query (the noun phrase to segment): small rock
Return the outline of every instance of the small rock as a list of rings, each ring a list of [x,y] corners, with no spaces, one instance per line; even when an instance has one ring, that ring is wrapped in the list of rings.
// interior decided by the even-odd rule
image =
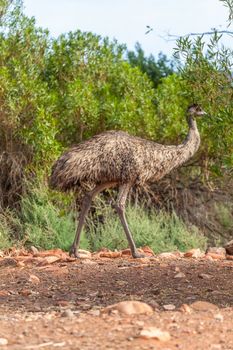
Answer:
[[[0,338],[0,345],[7,345],[8,344],[8,340],[5,338]]]
[[[192,310],[189,305],[186,304],[182,304],[180,308],[180,311],[186,313],[190,314],[192,311]]]
[[[191,258],[200,258],[204,257],[205,254],[202,252],[201,251],[198,247],[197,249],[192,249],[188,251],[185,254],[184,252],[184,257]]]
[[[204,301],[197,301],[193,303],[189,306],[196,311],[214,311],[218,310],[218,306],[214,304]]]
[[[169,311],[171,311],[176,309],[176,306],[173,304],[165,304],[167,305],[163,305],[164,310]]]
[[[122,255],[131,256],[131,251],[128,247],[127,249],[125,249],[121,251]]]
[[[114,283],[118,286],[123,286],[128,285],[128,282],[123,280],[119,280]]]
[[[155,327],[147,327],[143,329],[142,329],[139,335],[140,338],[149,339],[156,339],[164,342],[170,340],[170,335],[167,331],[163,331]]]
[[[35,276],[37,275],[30,274],[29,277],[29,282],[34,283],[32,284],[36,284],[40,283],[40,281],[39,277]]]
[[[111,314],[116,315],[120,314],[119,313],[119,311],[117,310],[113,310],[112,309]]]
[[[222,247],[208,247],[206,251],[206,253],[212,253],[220,255],[224,255],[225,257],[226,253],[226,249]]]
[[[210,274],[201,273],[197,275],[199,276],[198,277],[202,279],[210,279],[214,276],[208,275]]]
[[[218,313],[219,314],[215,314],[214,317],[217,321],[223,322],[224,317],[223,316],[222,314]]]
[[[167,259],[176,259],[177,257],[178,256],[173,253],[167,252],[163,252],[165,253],[161,253],[157,255],[157,257]]]
[[[27,296],[31,295],[32,291],[28,289],[24,289],[20,291],[20,294],[23,296]]]
[[[80,259],[84,259],[81,261],[81,264],[86,265],[95,265],[99,264],[95,261],[91,260],[87,257],[84,257]]]
[[[61,315],[63,317],[71,318],[74,317],[74,313],[69,309],[65,310]]]
[[[233,255],[233,240],[232,240],[228,242],[227,242],[224,247],[225,248],[228,255]]]
[[[221,254],[219,254],[208,252],[205,257],[208,257],[206,258],[210,257],[214,260],[222,260],[226,258],[226,256]]]
[[[91,252],[90,252],[86,250],[80,249],[79,248],[78,253],[79,258],[84,259],[91,259],[92,255]]]
[[[143,264],[147,265],[151,263],[151,259],[153,258],[147,257],[141,257],[143,258],[138,258],[137,261],[138,264],[145,265]],[[138,268],[139,267],[140,269],[140,265],[135,265],[134,268]],[[132,260],[135,261],[134,257]]]
[[[42,261],[39,261],[41,262],[37,265],[39,266],[43,266],[47,265],[52,264],[62,259],[58,256],[52,255],[50,256],[48,256],[44,257]]]
[[[93,310],[88,311],[88,315],[89,314],[93,316],[100,316],[100,310],[95,309],[91,309]]]
[[[145,303],[137,301],[123,301],[116,304],[111,305],[102,310],[104,311],[102,312],[108,312],[117,311],[120,313],[128,315],[137,314],[152,314],[153,312],[153,310],[151,306]]]
[[[135,339],[133,337],[129,337],[128,336],[127,341],[133,341]]]
[[[209,256],[207,253],[204,258],[205,259],[211,261],[215,260],[210,256]]]
[[[57,300],[56,303],[56,305],[62,307],[66,307],[70,305],[70,302],[66,300]]]
[[[146,252],[146,255],[150,256],[154,256],[155,255],[152,249],[148,246],[144,246],[143,248],[142,246],[142,250],[145,254]]]
[[[113,252],[109,251],[111,252],[100,252],[99,255],[100,258],[118,258],[122,256],[122,252],[116,251],[117,252]]]
[[[178,273],[173,277],[176,278],[183,278],[187,276],[184,274],[185,273],[180,272]]]
[[[152,300],[148,300],[149,305],[155,310],[159,310],[160,308],[160,307],[159,303],[154,300],[155,299],[150,299]]]
[[[61,249],[57,248],[59,249],[54,249],[39,251],[35,254],[38,257],[54,256],[58,256],[61,257],[64,253]]]
[[[35,247],[33,246],[34,245],[30,246],[30,252],[34,255],[38,254],[39,252],[39,250]]]
[[[4,296],[2,297],[9,295],[9,292],[6,290],[0,290],[0,297],[1,297]]]

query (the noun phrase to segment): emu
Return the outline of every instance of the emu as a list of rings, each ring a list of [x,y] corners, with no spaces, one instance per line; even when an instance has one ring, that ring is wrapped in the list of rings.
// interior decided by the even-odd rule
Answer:
[[[125,217],[125,203],[130,189],[135,185],[142,184],[159,180],[167,174],[173,169],[178,167],[191,158],[198,149],[200,144],[200,136],[197,127],[195,117],[206,114],[199,105],[194,104],[187,109],[187,118],[189,129],[188,133],[183,143],[176,145],[164,145],[148,140],[133,136],[121,131],[108,131],[95,136],[85,141],[80,143],[67,151],[57,160],[53,166],[49,182],[51,188],[63,191],[74,190],[86,183],[92,184],[93,189],[86,193],[83,200],[78,224],[74,241],[70,250],[70,255],[78,256],[78,251],[81,233],[87,213],[90,208],[92,200],[97,194],[106,189],[117,186],[119,189],[115,208],[119,217],[127,238],[133,258],[139,258],[144,256],[137,251],[136,247]]]

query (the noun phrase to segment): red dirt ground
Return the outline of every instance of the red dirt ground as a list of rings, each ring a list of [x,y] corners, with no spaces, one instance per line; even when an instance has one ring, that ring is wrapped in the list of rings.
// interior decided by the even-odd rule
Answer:
[[[178,349],[191,350],[189,349],[233,350],[233,260],[219,259],[208,259],[204,256],[196,259],[176,256],[147,258],[135,260],[126,255],[114,259],[93,255],[86,259],[75,260],[68,258],[67,254],[59,251],[36,254],[17,253],[0,258],[0,339],[0,344],[7,341],[7,345],[0,345],[0,349],[14,350],[33,349],[74,349],[78,350],[97,349],[162,349],[167,350]],[[152,314],[123,315],[116,311],[109,313],[103,311],[105,307],[126,300],[135,300],[142,301],[152,306],[154,310]],[[140,332],[149,326],[153,326],[170,334],[170,340],[166,341],[140,338]],[[174,310],[166,311],[167,305]]]

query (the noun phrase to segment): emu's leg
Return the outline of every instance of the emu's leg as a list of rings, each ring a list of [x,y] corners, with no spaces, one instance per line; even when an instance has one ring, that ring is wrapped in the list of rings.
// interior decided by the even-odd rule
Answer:
[[[133,257],[136,258],[140,258],[145,257],[145,255],[138,252],[132,236],[127,223],[125,215],[125,205],[126,201],[131,185],[132,184],[124,184],[119,187],[119,192],[115,208],[119,216],[120,220],[125,232],[131,251]]]
[[[109,188],[117,184],[115,183],[106,183],[100,185],[96,187],[91,191],[86,194],[83,200],[80,215],[78,224],[74,241],[70,249],[69,255],[71,256],[73,255],[78,258],[78,250],[80,241],[81,233],[85,220],[85,218],[90,208],[91,204],[92,201],[97,194],[103,190],[107,188]]]

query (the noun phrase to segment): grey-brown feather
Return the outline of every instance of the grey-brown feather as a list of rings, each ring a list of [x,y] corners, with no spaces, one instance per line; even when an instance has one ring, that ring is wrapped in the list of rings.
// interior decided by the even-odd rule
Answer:
[[[187,136],[183,143],[179,145],[164,145],[148,140],[133,136],[121,131],[108,131],[93,137],[88,140],[81,143],[64,153],[56,162],[53,166],[50,181],[50,187],[63,191],[74,190],[83,184],[89,183],[95,185],[108,182],[115,182],[119,184],[129,183],[133,184],[141,184],[158,180],[167,174],[173,169],[178,167],[191,158],[198,148],[200,143],[200,138],[194,118],[190,116],[189,121],[189,131]]]

